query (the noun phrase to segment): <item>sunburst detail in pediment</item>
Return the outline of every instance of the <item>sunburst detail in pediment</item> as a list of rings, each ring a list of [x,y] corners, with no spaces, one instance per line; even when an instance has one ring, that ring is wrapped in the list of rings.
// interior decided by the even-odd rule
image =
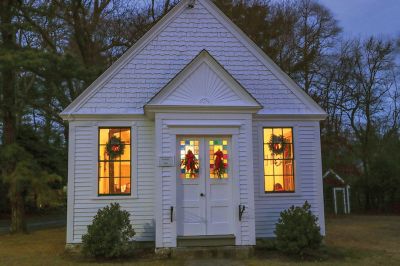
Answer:
[[[167,98],[164,103],[165,104],[197,105],[234,105],[242,101],[241,99],[229,86],[207,63],[203,62],[200,66],[179,85]]]

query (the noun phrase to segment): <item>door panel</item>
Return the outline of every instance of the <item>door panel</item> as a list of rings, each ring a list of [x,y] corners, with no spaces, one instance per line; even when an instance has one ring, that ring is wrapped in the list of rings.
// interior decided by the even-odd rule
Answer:
[[[232,185],[231,187],[232,180],[231,173],[229,169],[230,139],[228,138],[215,137],[207,139],[207,161],[210,162],[210,167],[207,167],[206,189],[207,197],[206,209],[207,217],[207,233],[211,235],[218,234],[222,235],[225,234],[232,234],[233,230],[233,219],[234,221],[232,205]]]
[[[178,204],[177,215],[177,220],[178,224],[177,231],[178,235],[184,235],[188,233],[195,235],[204,235],[206,231],[205,214],[205,200],[199,196],[204,192],[204,184],[205,174],[200,167],[203,159],[200,153],[202,143],[199,138],[183,138],[178,141],[178,149],[180,161],[179,171],[177,185],[177,200]],[[193,153],[194,157],[186,156],[191,153]],[[190,167],[194,165],[194,169]]]
[[[212,235],[233,234],[233,223],[234,219],[233,215],[232,196],[232,174],[229,168],[230,142],[230,138],[215,137],[211,138],[191,137],[182,137],[177,140],[178,144],[178,155],[180,159],[180,164],[177,175],[177,232],[179,236],[198,235]]]

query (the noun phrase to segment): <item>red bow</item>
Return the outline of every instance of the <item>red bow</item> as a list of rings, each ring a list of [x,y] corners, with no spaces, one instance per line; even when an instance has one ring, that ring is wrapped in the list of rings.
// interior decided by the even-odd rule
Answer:
[[[120,149],[119,145],[112,145],[111,149],[112,149],[113,152],[118,152]]]
[[[186,161],[186,170],[189,171],[189,170],[194,171],[195,169],[195,157],[191,150],[188,150],[188,152],[185,157]]]
[[[214,161],[214,165],[215,169],[219,170],[221,167],[221,163],[223,163],[223,157],[224,155],[222,151],[218,150],[218,151],[214,153],[214,157],[215,155],[216,157]]]

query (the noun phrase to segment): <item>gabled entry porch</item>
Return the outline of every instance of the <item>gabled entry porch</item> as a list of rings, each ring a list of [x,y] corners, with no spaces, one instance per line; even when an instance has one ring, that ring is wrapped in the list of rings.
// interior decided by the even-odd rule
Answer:
[[[205,114],[187,113],[155,113],[156,135],[156,150],[158,157],[157,165],[155,205],[156,229],[156,247],[175,247],[179,245],[188,246],[201,246],[211,241],[220,245],[255,245],[254,210],[253,163],[252,159],[251,114],[231,114],[221,113]],[[219,155],[225,168],[221,171],[221,166],[216,167]],[[193,160],[194,167],[190,168],[190,160]],[[188,158],[193,154],[192,159]]]
[[[252,141],[252,115],[261,108],[260,104],[205,50],[195,58],[150,101],[145,107],[146,114],[155,120],[157,166],[156,177],[155,213],[156,233],[156,247],[176,247],[178,243],[198,243],[212,239],[216,242],[238,245],[255,245],[255,240]]]

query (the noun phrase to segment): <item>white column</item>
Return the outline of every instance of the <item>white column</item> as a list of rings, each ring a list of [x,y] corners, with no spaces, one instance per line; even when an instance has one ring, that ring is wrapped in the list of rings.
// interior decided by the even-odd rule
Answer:
[[[337,216],[337,209],[336,194],[336,188],[333,188],[333,192],[334,204],[334,211]]]

